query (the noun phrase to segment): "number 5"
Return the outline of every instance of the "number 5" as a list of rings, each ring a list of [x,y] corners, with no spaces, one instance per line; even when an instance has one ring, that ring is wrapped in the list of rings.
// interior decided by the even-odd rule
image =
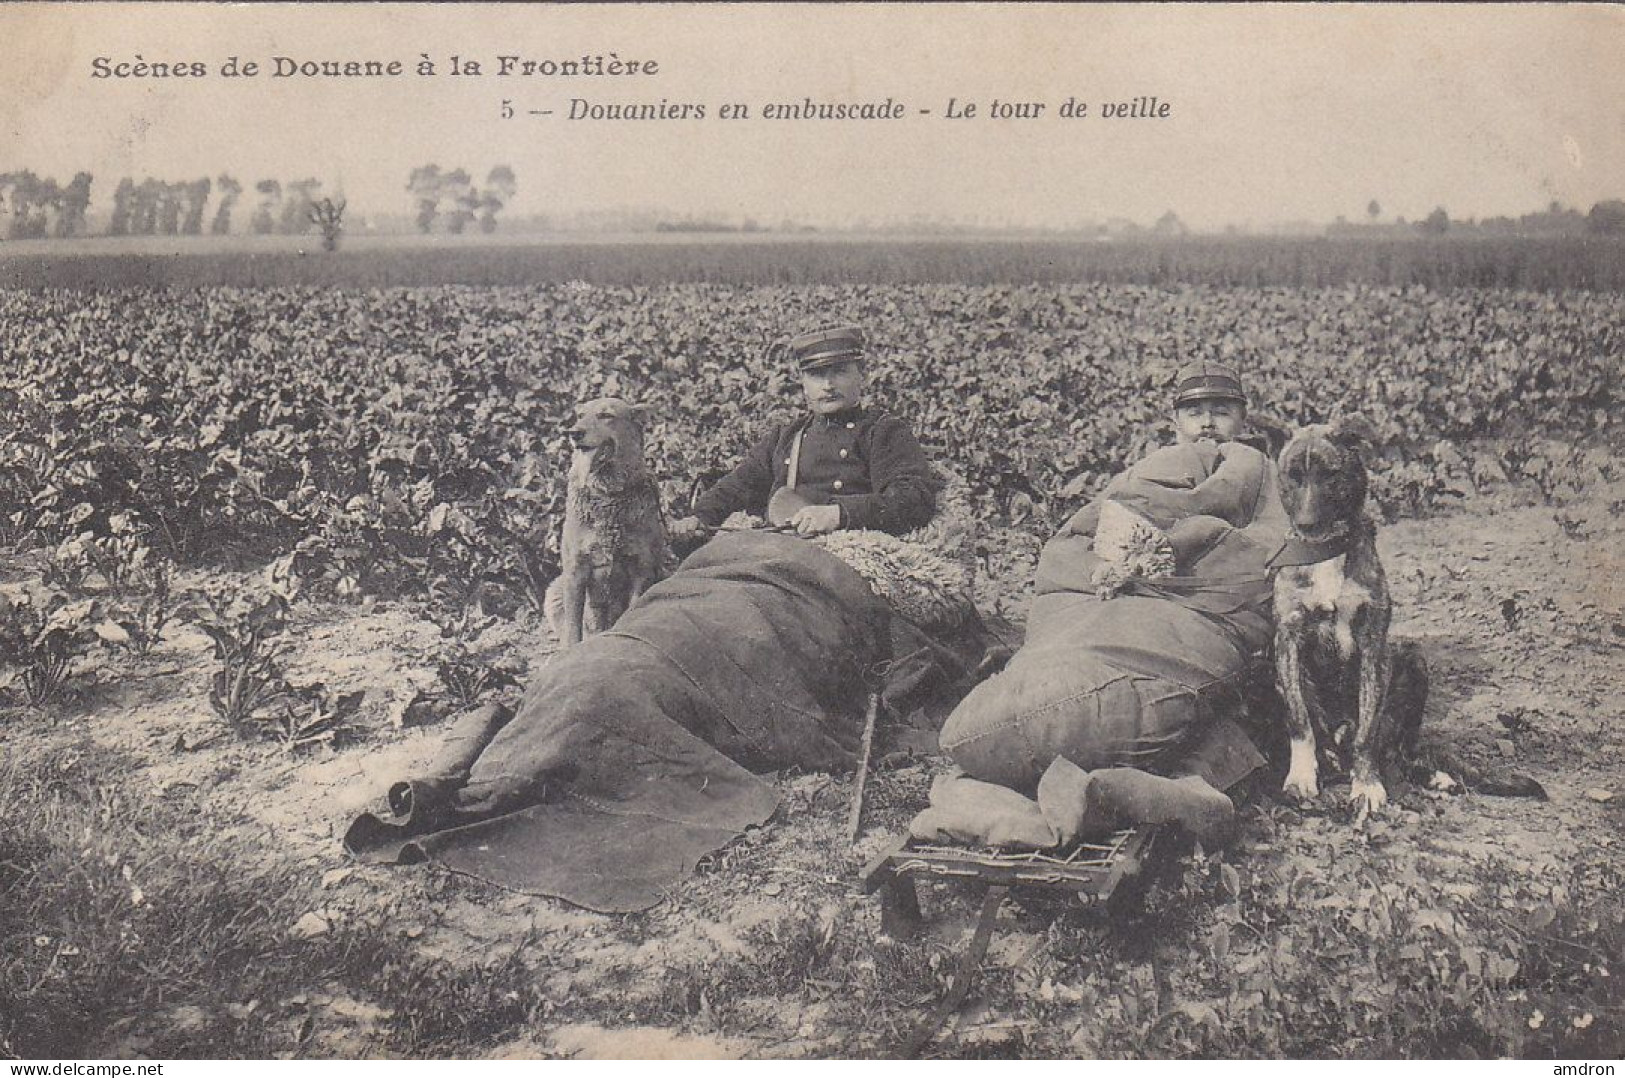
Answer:
[[[514,115],[514,111],[510,99],[503,99],[501,102],[500,113],[502,119],[511,119]]]

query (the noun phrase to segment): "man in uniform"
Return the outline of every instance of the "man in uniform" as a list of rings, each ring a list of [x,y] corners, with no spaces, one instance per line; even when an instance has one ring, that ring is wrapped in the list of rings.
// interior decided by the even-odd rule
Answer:
[[[899,535],[928,523],[934,514],[937,482],[930,464],[906,422],[882,409],[865,406],[864,333],[855,325],[820,330],[791,339],[785,346],[799,373],[809,414],[775,426],[751,448],[742,462],[695,501],[692,515],[673,522],[673,538],[687,538],[718,527],[730,514],[743,509],[808,536],[844,529],[872,529]]]

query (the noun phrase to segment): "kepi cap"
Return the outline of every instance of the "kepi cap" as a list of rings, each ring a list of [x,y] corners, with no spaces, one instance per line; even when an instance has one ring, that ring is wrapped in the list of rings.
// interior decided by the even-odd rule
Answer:
[[[859,360],[863,357],[866,340],[865,335],[859,326],[848,325],[817,330],[791,338],[785,346],[792,361],[800,372],[806,372]]]
[[[1221,399],[1234,400],[1244,405],[1248,402],[1239,377],[1233,368],[1215,363],[1203,361],[1187,365],[1181,368],[1176,375],[1174,407],[1178,407],[1194,401],[1208,399]]]

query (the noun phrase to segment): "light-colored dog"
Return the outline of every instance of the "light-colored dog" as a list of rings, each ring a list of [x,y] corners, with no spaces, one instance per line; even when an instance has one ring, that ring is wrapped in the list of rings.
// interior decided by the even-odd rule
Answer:
[[[545,615],[561,643],[568,646],[610,627],[640,594],[667,574],[673,562],[662,517],[658,487],[644,460],[644,408],[614,397],[591,400],[578,406],[576,421],[569,431],[575,446],[569,469],[561,550],[561,575],[548,586],[544,605]]]

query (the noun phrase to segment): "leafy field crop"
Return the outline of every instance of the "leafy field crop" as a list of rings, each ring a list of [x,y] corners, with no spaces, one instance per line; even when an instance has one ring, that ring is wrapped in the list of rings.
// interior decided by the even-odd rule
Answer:
[[[1239,365],[1261,407],[1294,424],[1357,408],[1372,417],[1384,443],[1377,493],[1390,515],[1414,511],[1476,484],[1513,475],[1557,484],[1576,463],[1544,443],[1616,434],[1625,301],[1617,295],[1354,289],[1321,292],[1113,286],[753,288],[689,285],[645,288],[558,287],[368,291],[250,290],[0,293],[0,330],[11,363],[0,385],[10,420],[0,447],[0,525],[12,542],[134,530],[179,563],[233,547],[261,557],[290,556],[343,592],[398,590],[414,580],[452,589],[502,583],[511,606],[536,599],[548,573],[542,554],[569,449],[562,433],[577,400],[616,392],[654,406],[648,452],[677,512],[693,480],[732,461],[770,413],[794,406],[795,380],[763,359],[770,341],[796,327],[839,318],[865,323],[875,337],[874,396],[909,419],[935,457],[966,478],[982,516],[1028,521],[1036,536],[1166,432],[1166,387],[1179,363],[1206,356]]]
[[[1001,597],[1022,593],[1037,543],[1113,473],[1166,435],[1166,389],[1177,364],[1202,356],[1238,365],[1260,405],[1289,425],[1358,407],[1381,434],[1374,493],[1390,520],[1465,500],[1474,513],[1385,530],[1396,605],[1407,631],[1427,633],[1442,727],[1477,760],[1517,753],[1553,790],[1552,806],[1404,792],[1389,822],[1358,832],[1327,807],[1254,806],[1232,861],[1198,861],[1135,923],[1104,925],[1075,910],[1022,909],[983,981],[985,1029],[966,1023],[942,1051],[968,1055],[1590,1055],[1616,1053],[1625,1024],[1614,971],[1624,965],[1611,805],[1589,795],[1621,767],[1618,715],[1617,472],[1625,294],[1357,286],[1323,289],[1096,284],[593,285],[577,282],[516,287],[0,290],[0,672],[13,675],[0,711],[0,786],[17,809],[0,826],[0,1055],[478,1053],[511,1036],[552,1038],[514,1050],[565,1054],[581,1031],[681,1030],[734,1039],[747,1054],[859,1054],[885,1050],[947,986],[955,938],[879,947],[872,904],[849,892],[856,857],[838,838],[844,779],[788,775],[782,818],[725,849],[657,913],[606,919],[430,873],[338,866],[334,825],[379,783],[427,759],[446,713],[513,687],[553,561],[573,403],[614,392],[652,405],[649,455],[672,513],[684,511],[694,480],[732,461],[771,414],[798,407],[795,379],[765,359],[769,342],[813,323],[852,319],[872,331],[874,397],[908,418],[934,457],[966,480],[984,567]],[[895,830],[922,802],[930,774],[916,761],[876,777],[876,821]],[[1505,535],[1481,492],[1509,493]]]

